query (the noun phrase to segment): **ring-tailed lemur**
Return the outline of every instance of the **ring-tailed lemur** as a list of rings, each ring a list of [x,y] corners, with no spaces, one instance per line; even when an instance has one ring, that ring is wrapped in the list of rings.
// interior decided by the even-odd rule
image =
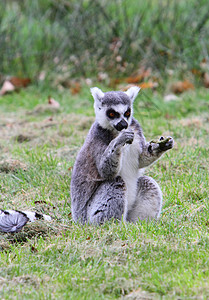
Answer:
[[[87,223],[100,224],[113,218],[121,220],[123,215],[125,221],[135,222],[139,219],[143,219],[158,218],[161,211],[162,201],[162,196],[160,188],[156,182],[151,178],[143,175],[143,169],[151,164],[155,161],[164,153],[173,147],[174,142],[171,136],[165,139],[161,137],[160,141],[147,143],[143,134],[140,124],[133,117],[133,103],[140,89],[137,87],[132,87],[125,92],[115,91],[103,93],[99,88],[95,87],[90,90],[94,99],[94,104],[96,119],[89,132],[83,146],[77,156],[72,174],[71,185],[71,204],[73,220],[83,223]]]
[[[51,217],[47,215],[35,212],[24,211],[10,210],[1,210],[0,208],[0,232],[10,232],[14,233],[15,232],[19,232],[28,221],[30,222],[34,222],[35,220],[42,219],[49,221],[51,220]]]

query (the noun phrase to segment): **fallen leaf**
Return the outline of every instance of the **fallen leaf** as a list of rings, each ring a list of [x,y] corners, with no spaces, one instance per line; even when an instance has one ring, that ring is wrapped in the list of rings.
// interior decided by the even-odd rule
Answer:
[[[53,117],[51,117],[53,116],[49,117],[46,121],[52,122],[53,121]]]
[[[141,82],[143,79],[143,75],[141,74],[135,76],[131,76],[125,79],[126,82],[130,84],[133,84]]]
[[[171,89],[173,93],[178,94],[182,93],[190,89],[194,89],[194,86],[190,81],[186,80],[184,81],[180,81],[173,83],[173,86],[172,84]]]
[[[194,68],[191,70],[192,74],[193,74],[201,77],[202,75],[202,71]]]
[[[50,96],[48,96],[48,104],[52,107],[56,108],[60,108],[60,106],[59,102],[58,102]]]
[[[166,102],[175,101],[179,99],[180,98],[173,94],[167,94],[169,95],[164,96],[164,101]]]
[[[99,72],[97,76],[98,81],[101,82],[105,81],[109,81],[109,77],[107,73],[105,72]]]
[[[7,93],[11,92],[15,90],[15,87],[10,81],[6,80],[3,84],[1,89],[0,91],[0,95],[5,95]]]
[[[6,80],[5,80],[0,91],[0,95],[5,95],[7,93],[12,92],[18,89],[27,87],[31,82],[32,81],[28,78],[24,78],[12,77]]]
[[[71,93],[74,95],[79,93],[81,89],[81,84],[79,82],[75,82],[70,88]]]
[[[93,79],[87,78],[86,77],[85,82],[88,86],[92,86],[93,83],[92,80]]]
[[[31,79],[29,78],[24,78],[12,77],[8,80],[15,86],[15,88],[19,89],[17,88],[24,88],[28,86],[31,82]]]
[[[208,62],[206,58],[204,58],[200,63],[200,65],[201,69],[206,70],[208,67]]]
[[[20,134],[15,137],[15,138],[17,142],[21,143],[30,141],[30,140],[34,137],[30,135]]]
[[[158,87],[158,83],[157,82],[153,82],[149,81],[150,82],[144,82],[140,84],[139,85],[140,88],[143,89],[152,88],[153,89],[157,87]]]
[[[114,89],[116,89],[117,85],[121,83],[122,83],[123,79],[119,78],[114,78],[110,80],[109,86]]]
[[[38,200],[34,201],[34,204],[47,204],[48,206],[48,203],[46,201],[42,200]]]
[[[45,71],[41,71],[39,75],[38,74],[38,78],[40,81],[44,81],[46,77],[46,72]]]
[[[144,80],[144,79],[149,77],[151,73],[151,69],[147,69],[141,68],[136,74],[129,77],[125,79],[126,82],[130,84],[136,84]]]
[[[168,121],[169,120],[175,118],[173,116],[167,113],[166,112],[165,117]]]
[[[38,252],[37,248],[36,248],[33,246],[31,246],[31,250],[30,248],[31,252],[37,253]]]
[[[203,79],[204,83],[204,86],[207,88],[209,88],[209,74],[208,73],[204,73]]]
[[[125,91],[132,87],[137,86],[141,88],[142,89],[146,89],[150,88],[154,89],[154,88],[158,87],[158,83],[156,82],[144,82],[140,84],[136,84],[122,85],[124,84],[119,85],[119,87],[118,88],[123,91]]]

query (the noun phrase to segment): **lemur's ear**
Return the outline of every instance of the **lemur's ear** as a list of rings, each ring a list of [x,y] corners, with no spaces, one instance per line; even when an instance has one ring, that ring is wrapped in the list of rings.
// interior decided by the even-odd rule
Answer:
[[[131,100],[132,104],[133,103],[138,94],[140,90],[140,88],[136,86],[130,88],[125,92]]]
[[[102,98],[104,97],[104,93],[98,88],[96,87],[91,88],[90,90],[95,102],[101,102]]]

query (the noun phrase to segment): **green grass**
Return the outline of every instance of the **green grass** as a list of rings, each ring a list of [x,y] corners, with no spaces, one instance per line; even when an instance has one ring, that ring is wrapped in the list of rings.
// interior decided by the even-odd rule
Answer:
[[[51,223],[39,222],[27,225],[21,233],[13,235],[0,234],[0,299],[139,299],[140,297],[158,299],[209,299],[209,258],[208,251],[209,245],[208,228],[209,224],[208,183],[208,120],[209,97],[206,88],[186,93],[176,101],[165,103],[161,95],[143,91],[135,101],[135,116],[141,123],[147,140],[155,139],[162,135],[172,135],[175,140],[175,147],[145,172],[151,176],[159,183],[163,191],[164,203],[161,218],[157,221],[130,224],[109,222],[100,227],[76,225],[72,222],[70,212],[70,176],[75,157],[94,118],[93,101],[87,88],[83,88],[81,94],[72,97],[66,90],[62,92],[44,90],[33,85],[29,88],[0,98],[1,107],[0,120],[0,164],[7,159],[11,165],[13,158],[25,165],[14,171],[0,172],[0,208],[35,209],[51,215],[54,219]],[[38,113],[34,113],[34,106],[46,104],[49,93],[61,104],[60,112],[50,112],[44,109]],[[28,141],[20,143],[17,138],[20,134],[30,137]]]

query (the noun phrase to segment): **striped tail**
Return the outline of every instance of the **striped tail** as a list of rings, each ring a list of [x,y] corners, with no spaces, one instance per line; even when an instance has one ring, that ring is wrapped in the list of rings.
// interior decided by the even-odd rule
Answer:
[[[0,232],[5,232],[9,233],[10,232],[20,232],[24,225],[25,226],[27,222],[33,222],[39,219],[43,219],[49,221],[51,220],[51,217],[47,215],[35,212],[24,211],[12,210],[0,210]]]

